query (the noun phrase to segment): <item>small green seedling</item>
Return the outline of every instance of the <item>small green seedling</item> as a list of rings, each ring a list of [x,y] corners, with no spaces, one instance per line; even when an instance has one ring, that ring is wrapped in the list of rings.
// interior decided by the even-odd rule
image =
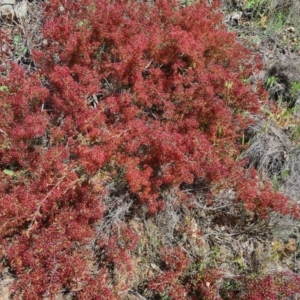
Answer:
[[[258,5],[260,2],[260,0],[247,0],[246,3],[246,8],[249,9],[253,9],[258,6]]]
[[[14,172],[13,171],[8,169],[4,169],[3,171],[6,175],[13,176],[14,174]]]
[[[297,98],[299,96],[300,92],[300,82],[291,82],[291,91],[290,91],[292,98]]]
[[[275,86],[273,85],[277,83],[277,77],[273,76],[269,76],[271,77],[268,77],[266,81],[266,86],[268,87],[270,87]]]
[[[17,35],[15,35],[13,41],[14,39],[14,43],[16,47],[18,45],[20,41],[20,37]]]
[[[8,87],[6,86],[0,86],[0,91],[5,92],[9,92]]]

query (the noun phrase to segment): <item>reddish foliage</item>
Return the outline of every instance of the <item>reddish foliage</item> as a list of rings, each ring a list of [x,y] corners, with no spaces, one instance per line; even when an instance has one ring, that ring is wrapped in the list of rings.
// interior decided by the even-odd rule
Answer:
[[[206,268],[198,272],[189,272],[189,267],[194,267],[195,262],[189,260],[185,252],[181,249],[177,247],[172,249],[161,249],[162,256],[162,260],[165,264],[166,270],[150,281],[149,286],[148,284],[149,289],[153,290],[161,294],[166,294],[171,300],[188,299],[205,299],[214,300],[221,299],[218,294],[217,281],[222,277],[222,273],[218,270],[214,268]]]
[[[95,236],[94,224],[102,219],[103,206],[101,199],[105,193],[105,184],[96,179],[100,170],[112,170],[111,178],[118,175],[127,184],[129,192],[148,205],[149,213],[156,213],[163,205],[160,193],[171,186],[178,188],[183,183],[192,183],[200,177],[208,183],[222,184],[238,190],[238,200],[245,202],[247,208],[257,210],[263,217],[269,209],[287,213],[286,199],[273,193],[269,187],[261,190],[255,177],[246,178],[241,164],[234,162],[242,147],[236,142],[250,121],[243,112],[259,112],[259,99],[243,82],[259,65],[252,60],[249,52],[236,42],[233,34],[227,33],[214,6],[207,6],[204,0],[181,10],[176,1],[159,0],[152,4],[128,1],[90,0],[68,1],[53,0],[45,6],[44,49],[32,53],[38,68],[35,74],[26,75],[20,66],[10,64],[7,76],[0,77],[0,112],[0,168],[12,171],[14,175],[0,174],[0,234],[1,246],[18,278],[14,288],[17,294],[23,289],[22,299],[39,299],[45,293],[52,295],[66,287],[75,293],[79,289],[83,300],[88,296],[97,298],[97,293],[103,293],[103,299],[113,298],[104,275],[92,276],[87,262],[94,257],[92,251],[86,250],[89,243]],[[129,231],[124,230],[123,245],[120,245],[120,237],[114,234],[104,247],[109,261],[120,268],[122,255],[126,269],[130,264],[130,253],[136,245],[136,240]],[[170,269],[162,276],[170,287],[181,276],[186,264],[181,265],[167,253],[165,257]],[[177,286],[177,297],[186,293],[185,286]]]
[[[178,248],[172,249],[161,249],[162,259],[166,266],[166,271],[162,273],[155,278],[149,283],[148,288],[157,292],[161,294],[165,293],[172,299],[186,299],[187,297],[188,290],[184,283],[184,274],[187,269],[189,261],[182,249]]]
[[[199,275],[198,274],[191,279],[192,284],[191,287],[191,294],[193,295],[197,295],[198,297],[192,297],[192,299],[198,299],[201,294],[201,298],[205,299],[214,300],[218,300],[222,298],[219,295],[217,284],[217,281],[222,278],[222,274],[219,269],[211,268],[207,268],[201,273],[203,274]]]
[[[59,8],[60,2],[55,0],[46,9],[47,21],[44,28],[44,35],[48,42],[42,52],[36,52],[35,57],[41,69],[41,76],[45,77],[54,92],[51,98],[51,117],[55,120],[64,116],[65,122],[62,127],[66,134],[74,137],[81,133],[87,145],[100,145],[109,163],[113,159],[115,166],[126,169],[125,178],[131,191],[139,196],[141,201],[148,203],[150,212],[154,213],[160,206],[158,201],[160,189],[173,185],[179,185],[183,182],[192,183],[195,178],[203,177],[209,182],[217,182],[228,175],[234,162],[232,157],[239,153],[239,145],[235,142],[248,122],[238,111],[258,112],[259,106],[258,99],[241,80],[253,72],[250,53],[235,41],[235,36],[224,31],[220,15],[212,8],[202,2],[184,9],[178,9],[175,2],[158,1],[152,6],[146,3],[135,4],[118,1],[113,4],[108,1],[80,1],[83,3],[67,3],[63,6],[71,15],[62,13]],[[101,95],[96,110],[92,111],[85,100],[95,94]],[[207,18],[197,18],[200,9]],[[224,153],[224,146],[231,151]]]
[[[243,295],[240,299],[258,300],[262,300],[267,299],[271,300],[286,299],[300,292],[300,278],[294,274],[290,272],[280,272],[273,275],[269,275],[246,281]]]

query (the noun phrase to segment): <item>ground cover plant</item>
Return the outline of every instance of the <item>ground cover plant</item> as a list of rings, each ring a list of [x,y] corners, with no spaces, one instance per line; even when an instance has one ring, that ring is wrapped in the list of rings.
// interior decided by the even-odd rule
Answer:
[[[30,50],[31,70],[26,70],[19,64],[1,61],[0,94],[0,195],[0,244],[2,268],[8,268],[15,278],[10,295],[16,299],[54,299],[59,294],[67,294],[75,299],[125,299],[131,294],[147,293],[153,299],[284,299],[299,291],[298,276],[290,271],[262,272],[262,262],[256,268],[245,265],[234,255],[232,266],[226,262],[217,246],[219,233],[207,234],[216,236],[215,244],[208,245],[204,232],[219,227],[222,232],[228,227],[236,230],[254,236],[267,225],[271,215],[289,215],[298,219],[298,207],[273,189],[269,181],[262,182],[254,168],[246,171],[247,161],[238,159],[246,144],[244,130],[255,121],[252,116],[261,114],[261,106],[267,102],[267,95],[259,84],[251,85],[248,78],[261,68],[259,60],[237,42],[234,34],[226,31],[216,3],[209,5],[203,0],[186,7],[175,1],[160,0],[152,2],[94,0],[62,1],[54,0],[43,5],[43,41],[40,47]],[[145,254],[147,246],[152,248],[152,259],[159,267],[141,283],[135,281],[135,265],[138,256]],[[147,230],[160,231],[155,242],[151,233],[144,239],[134,222],[141,215]],[[164,230],[149,225],[152,219]],[[1,49],[4,58],[9,49]]]

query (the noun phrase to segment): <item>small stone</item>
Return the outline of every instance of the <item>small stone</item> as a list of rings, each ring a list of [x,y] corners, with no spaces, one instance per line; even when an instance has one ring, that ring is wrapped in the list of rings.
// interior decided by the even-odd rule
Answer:
[[[295,27],[291,26],[289,27],[284,31],[292,33],[295,32]]]
[[[59,12],[63,13],[65,10],[64,6],[60,5],[58,9],[59,11]]]
[[[16,0],[0,0],[0,6],[9,5],[14,6],[16,4]]]
[[[159,269],[159,268],[156,264],[152,263],[150,263],[151,268],[154,270],[158,271]]]
[[[27,7],[27,2],[28,1],[24,0],[22,1],[17,4],[16,5],[14,9],[17,19],[25,19],[25,18],[27,15],[28,5]]]
[[[0,17],[5,17],[9,19],[13,19],[14,17],[14,12],[13,5],[9,4],[2,4],[0,7]]]

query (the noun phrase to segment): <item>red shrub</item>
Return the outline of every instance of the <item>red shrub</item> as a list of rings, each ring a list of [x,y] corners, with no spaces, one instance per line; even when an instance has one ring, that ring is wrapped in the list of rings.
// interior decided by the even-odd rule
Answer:
[[[218,269],[211,267],[206,267],[202,270],[195,271],[191,271],[188,269],[195,269],[196,264],[201,265],[201,261],[197,262],[188,259],[187,254],[181,249],[179,247],[171,249],[161,249],[162,257],[165,267],[165,271],[161,273],[149,282],[148,288],[160,294],[166,294],[171,300],[188,299],[202,299],[215,300],[220,299],[217,286],[217,281],[222,277],[222,273]]]
[[[206,5],[204,1],[180,10],[177,1],[158,0],[152,4],[130,1],[89,0],[67,1],[54,0],[45,6],[44,44],[43,49],[32,54],[38,69],[35,74],[26,75],[20,66],[11,65],[7,75],[0,78],[0,167],[7,172],[0,175],[0,238],[3,249],[18,279],[14,287],[17,293],[23,289],[22,299],[40,299],[44,293],[54,294],[65,287],[75,293],[79,289],[83,299],[91,293],[91,299],[100,293],[112,299],[111,289],[101,286],[108,283],[104,275],[92,276],[87,262],[93,258],[93,252],[86,250],[89,243],[95,236],[94,224],[102,219],[104,207],[101,199],[105,192],[105,184],[96,180],[99,171],[108,170],[112,178],[117,177],[126,182],[129,192],[148,205],[151,214],[163,207],[161,192],[170,187],[179,187],[183,183],[192,183],[200,177],[208,183],[221,184],[239,189],[238,199],[246,203],[246,207],[263,213],[270,209],[284,212],[286,199],[280,198],[280,203],[275,205],[270,199],[273,195],[269,189],[261,191],[255,178],[247,180],[241,164],[234,162],[241,149],[237,141],[249,120],[244,112],[258,113],[260,100],[243,81],[258,67],[247,50],[237,43],[233,34],[226,32],[215,7]],[[131,253],[118,244],[118,236],[114,233],[106,247],[108,260],[117,265],[121,262],[113,254],[124,255],[127,261]],[[173,282],[182,270],[173,261],[169,276]],[[185,288],[181,286],[177,295],[184,295]],[[135,248],[129,243],[129,249]]]
[[[149,282],[148,288],[157,292],[161,294],[167,294],[170,299],[187,299],[188,290],[184,283],[184,274],[187,270],[189,261],[186,255],[183,250],[178,247],[173,249],[161,249],[162,257],[162,261],[164,262],[166,270]]]
[[[294,274],[290,272],[280,272],[273,275],[269,275],[262,277],[246,281],[243,294],[241,299],[257,300],[261,300],[268,299],[270,300],[287,299],[290,297],[295,295],[296,293],[300,293],[300,281],[299,277]]]
[[[99,144],[105,153],[108,163],[113,159],[115,166],[126,169],[125,178],[131,191],[139,196],[141,200],[148,203],[151,213],[158,209],[159,190],[170,185],[179,185],[183,182],[190,183],[200,177],[216,182],[227,176],[232,171],[228,164],[233,164],[233,157],[240,151],[236,141],[247,122],[246,117],[242,118],[240,112],[245,111],[258,112],[258,99],[241,80],[250,75],[253,70],[250,53],[235,41],[235,36],[224,31],[220,16],[215,10],[202,2],[184,9],[178,9],[176,2],[156,1],[153,6],[146,3],[129,3],[122,1],[85,1],[64,3],[64,12],[59,8],[62,4],[55,0],[46,9],[47,21],[44,27],[44,35],[48,42],[42,53],[36,52],[35,57],[40,67],[41,76],[46,78],[53,91],[50,101],[52,119],[65,118],[65,132],[74,139],[79,133],[88,145]],[[96,109],[92,111],[87,101],[98,96]],[[199,10],[206,18],[198,18]],[[228,154],[223,151],[224,147],[231,149]]]

